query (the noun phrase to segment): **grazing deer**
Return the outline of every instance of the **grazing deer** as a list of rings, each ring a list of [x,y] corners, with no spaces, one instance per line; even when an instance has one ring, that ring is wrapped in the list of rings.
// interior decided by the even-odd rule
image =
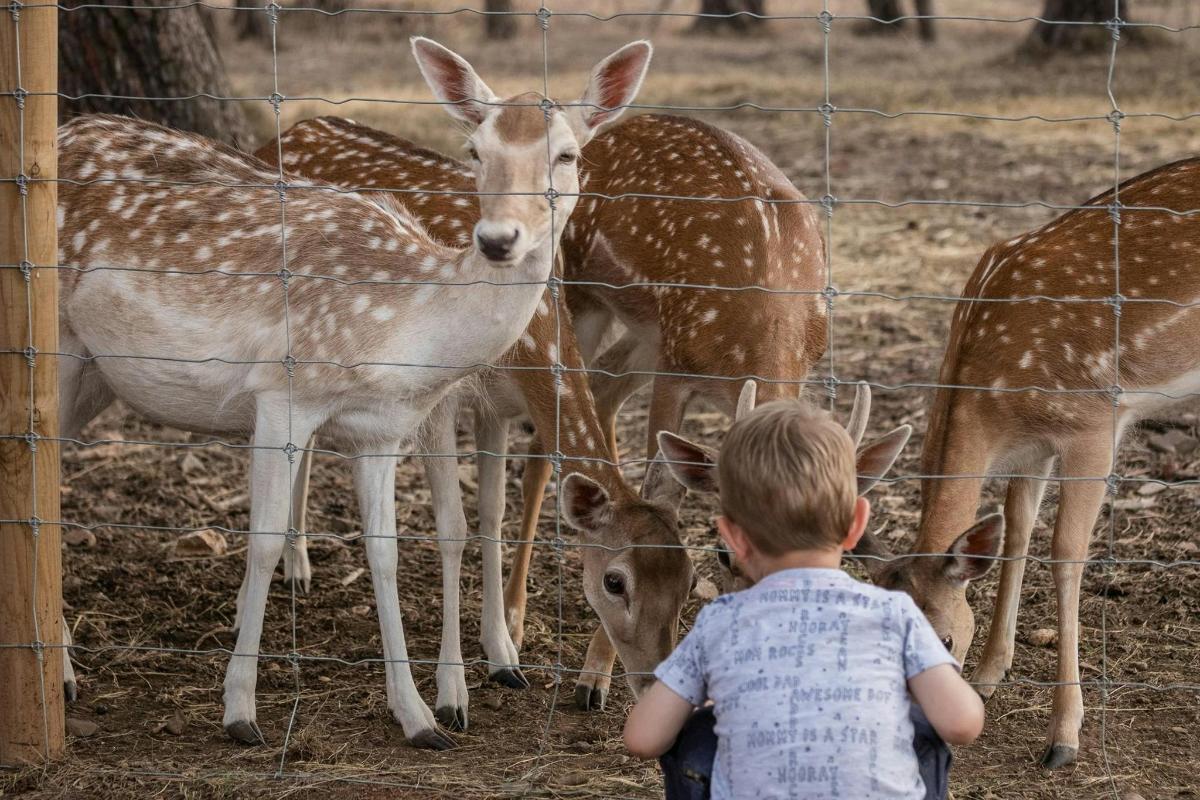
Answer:
[[[351,456],[382,634],[389,709],[413,744],[440,749],[454,746],[418,693],[410,671],[399,607],[394,489],[396,454],[458,380],[504,355],[532,319],[552,269],[552,253],[576,201],[579,149],[590,133],[589,117],[529,103],[529,95],[501,105],[464,59],[428,39],[413,39],[414,56],[437,94],[464,101],[446,108],[472,128],[471,145],[496,168],[479,171],[476,189],[485,195],[472,246],[455,250],[435,240],[412,215],[383,195],[296,190],[281,204],[274,171],[260,161],[203,138],[120,117],[84,117],[66,124],[60,134],[63,261],[80,269],[65,275],[61,304],[64,350],[79,356],[62,369],[63,430],[68,438],[115,397],[166,426],[218,434],[251,434],[251,532],[237,643],[225,678],[225,731],[248,744],[264,742],[256,721],[255,691],[257,659],[271,574],[295,528],[299,446],[318,433]],[[548,213],[550,188],[563,192],[559,214]]]
[[[858,494],[863,496],[883,478],[899,456],[911,435],[912,426],[902,425],[880,438],[860,447],[869,419],[871,407],[871,391],[865,383],[857,387],[854,404],[846,427],[857,450],[856,464]],[[689,490],[702,494],[719,494],[717,471],[717,456],[716,451],[667,431],[659,432],[659,451],[675,480]],[[747,588],[752,584],[741,571],[728,550],[720,549],[717,555],[721,570],[723,591],[730,592]],[[735,419],[740,419],[756,407],[756,384],[747,380],[739,397]]]
[[[987,641],[974,677],[982,695],[990,696],[1012,665],[1017,613],[1030,536],[1053,463],[1058,461],[1059,499],[1050,552],[1058,606],[1058,666],[1044,764],[1054,769],[1076,759],[1083,714],[1078,658],[1080,586],[1091,536],[1114,468],[1114,447],[1130,424],[1157,414],[1200,389],[1200,365],[1191,342],[1200,325],[1191,308],[1200,288],[1191,286],[1200,239],[1200,216],[1135,209],[1142,207],[1200,209],[1200,158],[1173,163],[1132,179],[1086,203],[1094,208],[1072,210],[1037,230],[987,249],[955,310],[923,454],[922,518],[911,553],[942,555],[878,563],[876,579],[884,585],[909,591],[960,661],[975,635],[974,615],[965,594],[966,584],[986,572],[1003,549],[1000,586]],[[995,467],[1020,476],[1009,479],[1003,513],[972,523],[979,505],[984,476]],[[1118,286],[1111,205],[1120,200]],[[888,556],[878,541],[867,541],[866,551]],[[1119,360],[1114,302],[1119,295]]]
[[[501,361],[501,367],[482,378],[480,396],[472,401],[478,449],[501,457],[481,456],[478,497],[484,564],[482,642],[494,679],[511,687],[526,686],[504,618],[499,544],[505,506],[504,456],[511,419],[527,416],[551,437],[561,419],[560,447],[564,454],[563,502],[567,522],[580,531],[585,543],[603,546],[583,548],[585,594],[609,631],[630,673],[650,673],[669,653],[674,643],[679,614],[692,582],[693,569],[677,538],[676,511],[682,494],[671,481],[657,480],[653,471],[640,495],[624,481],[608,449],[608,439],[600,424],[567,311],[554,312],[555,299],[548,291],[527,330]],[[288,171],[346,188],[398,186],[423,190],[446,173],[464,177],[459,190],[471,193],[471,174],[451,160],[378,131],[342,119],[324,118],[298,123],[258,152],[264,160],[275,161],[280,153]],[[458,624],[458,572],[467,530],[457,472],[452,459],[426,459],[442,553],[444,582],[444,629],[439,680],[438,719],[450,727],[466,727],[467,698]],[[635,43],[600,63],[592,81],[607,94],[585,97],[584,112],[592,128],[616,119],[637,91],[651,54],[648,43]],[[479,212],[474,197],[401,192],[393,196],[424,217],[432,233],[449,242],[465,242]],[[427,441],[441,453],[455,451],[454,415],[440,415]],[[496,168],[484,154],[473,148],[475,169]],[[629,675],[635,695],[648,679],[640,674]],[[551,367],[558,361],[568,368],[557,378]],[[302,584],[308,565],[296,559]]]
[[[645,114],[600,133],[583,151],[582,191],[600,196],[584,197],[562,240],[568,304],[607,446],[616,455],[615,418],[625,399],[655,375],[646,456],[655,456],[658,431],[679,429],[687,401],[698,394],[732,415],[741,384],[730,377],[756,376],[766,400],[795,393],[795,381],[803,378],[825,349],[824,244],[816,214],[781,172],[762,153],[741,138],[690,118]],[[463,242],[477,214],[473,203],[459,193],[471,191],[471,168],[405,141],[341,119],[321,118],[301,123],[285,133],[284,167],[321,179],[359,187],[402,189],[395,196],[447,242]],[[554,428],[538,427],[524,475],[521,539],[504,593],[508,625],[517,647],[523,638],[527,576],[542,500],[553,466],[544,456],[555,449]],[[622,638],[608,620],[625,614],[623,595],[614,596],[592,578],[584,586],[604,624],[593,638],[575,696],[583,708],[603,706],[615,653],[608,634]],[[619,320],[628,332],[605,352],[598,352],[606,332]],[[706,200],[672,200],[673,196],[710,198]]]

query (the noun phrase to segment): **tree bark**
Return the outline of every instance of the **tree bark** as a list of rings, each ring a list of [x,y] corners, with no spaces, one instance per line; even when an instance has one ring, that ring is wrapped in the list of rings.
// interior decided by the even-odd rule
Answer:
[[[251,39],[269,43],[271,38],[269,20],[262,4],[254,0],[235,0],[235,5],[239,10],[234,17],[234,28],[239,39]]]
[[[490,14],[485,17],[485,32],[488,39],[495,40],[505,40],[513,38],[517,31],[517,17],[498,14]],[[485,4],[485,12],[512,12],[512,0],[488,0]]]
[[[149,0],[121,0],[121,5],[135,5],[137,9],[90,7],[60,13],[59,54],[59,91],[78,100],[66,99],[59,103],[59,121],[78,114],[99,112],[133,115],[179,129],[188,130],[234,145],[252,145],[250,126],[241,103],[202,98],[157,100],[144,98],[176,98],[205,93],[221,97],[232,94],[220,55],[197,6],[157,10]],[[96,97],[83,95],[114,95],[118,97]]]
[[[1095,25],[1073,25],[1053,24],[1058,21],[1077,22],[1105,22],[1113,18],[1116,7],[1114,0],[1046,0],[1041,15],[1042,21],[1037,22],[1025,44],[1026,50],[1073,50],[1077,51],[1102,49],[1111,46],[1111,33],[1106,27]],[[1131,0],[1120,0],[1120,18],[1128,20]],[[1137,38],[1139,32],[1135,29],[1122,28],[1121,37]]]
[[[736,33],[747,34],[755,32],[761,27],[763,20],[745,14],[754,14],[761,15],[765,13],[765,0],[700,0],[699,14],[724,15],[741,14],[736,16],[697,17],[691,29],[695,33]]]

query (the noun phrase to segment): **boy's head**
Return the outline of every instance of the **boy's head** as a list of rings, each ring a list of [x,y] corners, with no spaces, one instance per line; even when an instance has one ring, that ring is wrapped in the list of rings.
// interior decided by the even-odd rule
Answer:
[[[718,459],[718,475],[723,515],[744,531],[754,549],[769,557],[797,550],[828,550],[842,545],[853,524],[858,494],[854,445],[847,431],[825,412],[793,399],[767,403],[737,421],[728,433]]]

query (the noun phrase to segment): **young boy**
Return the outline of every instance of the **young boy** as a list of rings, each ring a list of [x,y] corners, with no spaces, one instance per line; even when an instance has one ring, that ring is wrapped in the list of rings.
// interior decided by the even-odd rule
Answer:
[[[921,799],[927,796],[914,744],[914,700],[941,738],[952,744],[970,744],[983,728],[983,705],[910,597],[861,583],[839,569],[843,552],[854,548],[866,526],[870,505],[856,494],[855,455],[849,434],[828,415],[792,400],[763,405],[732,426],[719,457],[718,470],[723,516],[717,520],[721,536],[755,586],[717,599],[701,610],[691,631],[656,672],[657,680],[629,714],[623,738],[631,754],[652,759],[666,753],[697,707],[712,702],[717,741],[710,785],[712,798],[836,798],[840,800]],[[689,748],[705,747],[701,714],[697,714],[674,754],[687,762]],[[943,759],[939,781],[944,784],[948,758]],[[668,792],[679,776],[667,774]]]

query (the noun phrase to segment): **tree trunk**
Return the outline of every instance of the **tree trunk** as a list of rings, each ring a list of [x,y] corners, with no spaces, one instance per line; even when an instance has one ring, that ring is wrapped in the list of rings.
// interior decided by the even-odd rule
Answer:
[[[267,13],[257,0],[235,0],[235,5],[239,10],[234,17],[234,27],[239,39],[251,39],[269,43],[271,39],[270,25]]]
[[[899,34],[908,20],[901,18],[905,16],[900,0],[867,0],[868,15],[882,22],[866,21],[856,29],[859,33],[868,35],[877,34]],[[935,40],[934,19],[918,19],[917,23],[919,36],[923,41],[930,42]],[[933,0],[914,0],[913,14],[922,17],[934,16]]]
[[[1111,46],[1111,33],[1106,27],[1095,25],[1073,25],[1053,24],[1057,21],[1078,22],[1104,22],[1113,18],[1116,8],[1115,0],[1046,0],[1041,15],[1042,21],[1037,22],[1025,45],[1025,50],[1073,50],[1078,51],[1103,49]],[[1131,0],[1120,0],[1120,18],[1128,20]],[[1124,27],[1121,31],[1122,38],[1137,38],[1138,30]]]
[[[505,40],[513,38],[517,31],[517,17],[500,14],[490,14],[485,17],[485,32],[488,39],[495,40]],[[486,0],[485,7],[485,12],[512,12],[512,0]]]
[[[59,121],[78,114],[100,112],[133,115],[179,129],[193,131],[236,146],[252,144],[249,124],[241,103],[223,102],[207,98],[155,100],[137,98],[177,98],[203,93],[226,97],[232,93],[220,56],[197,7],[154,9],[149,0],[121,0],[121,5],[135,5],[137,9],[90,7],[61,13],[59,40],[59,90],[70,98],[85,95],[115,95],[120,97],[82,97],[78,100],[64,99],[59,104]]]
[[[764,14],[765,0],[700,0],[699,14],[720,15],[743,14],[738,16],[697,17],[691,30],[700,33],[723,33],[730,32],[746,34],[757,31],[761,26],[763,20],[745,14]]]

